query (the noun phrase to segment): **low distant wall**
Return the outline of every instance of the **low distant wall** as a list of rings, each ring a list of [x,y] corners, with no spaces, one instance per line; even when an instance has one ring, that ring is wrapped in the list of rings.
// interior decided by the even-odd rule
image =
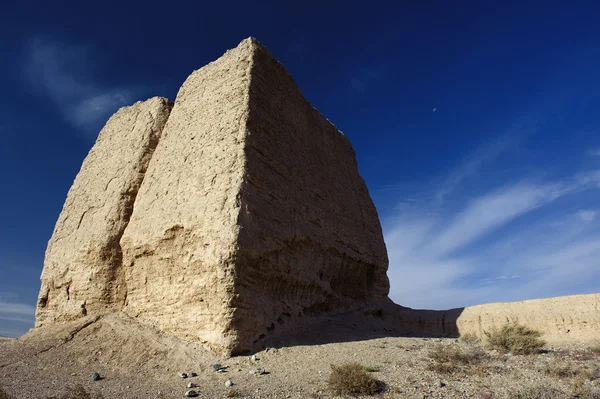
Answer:
[[[486,304],[444,311],[420,310],[399,307],[389,308],[385,311],[386,318],[395,324],[399,323],[419,335],[457,337],[469,333],[482,337],[484,333],[494,327],[500,327],[509,322],[517,322],[542,332],[545,340],[550,344],[568,344],[600,342],[600,294],[589,294],[558,297],[515,302]]]

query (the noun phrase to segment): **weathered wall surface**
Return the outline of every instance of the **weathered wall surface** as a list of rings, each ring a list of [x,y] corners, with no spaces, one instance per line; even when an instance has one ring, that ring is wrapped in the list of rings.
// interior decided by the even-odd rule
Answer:
[[[507,322],[517,322],[538,330],[544,333],[543,339],[555,344],[581,342],[589,342],[600,339],[600,294],[592,294],[588,295],[578,295],[505,303],[495,303],[466,307],[460,314],[456,323],[460,334],[470,332],[481,336],[493,326],[500,327]]]
[[[377,213],[364,181],[359,174],[355,154],[348,139],[308,103],[287,71],[261,44],[255,43],[250,85],[248,132],[245,144],[246,172],[241,197],[242,210],[240,216],[239,251],[236,264],[234,324],[240,335],[240,350],[250,348],[275,329],[289,328],[298,317],[316,315],[387,298],[389,283],[386,273],[388,265],[387,254]]]
[[[162,138],[150,165],[140,191],[131,220],[121,240],[128,292],[125,310],[129,315],[184,338],[203,342],[214,350],[227,352],[235,339],[235,332],[230,328],[235,256],[237,248],[238,220],[240,206],[239,191],[245,171],[245,162],[243,150],[247,109],[249,76],[252,53],[252,42],[247,40],[217,60],[196,71],[185,81],[178,94]]]
[[[100,133],[94,146],[85,159],[68,195],[47,248],[36,315],[36,326],[77,318],[83,313],[96,314],[119,308],[123,304],[126,292],[121,266],[121,251],[119,240],[129,220],[137,193],[172,106],[168,100],[156,97],[121,109],[111,117]]]
[[[384,313],[388,322],[394,325],[402,325],[418,334],[422,333],[428,335],[457,337],[469,333],[484,338],[484,332],[496,327],[500,328],[507,323],[516,322],[538,330],[544,334],[542,338],[552,345],[556,345],[594,342],[599,339],[600,323],[600,294],[588,294],[557,297],[513,302],[484,304],[463,308],[452,309],[444,311],[422,310],[403,308],[397,305],[384,306]]]

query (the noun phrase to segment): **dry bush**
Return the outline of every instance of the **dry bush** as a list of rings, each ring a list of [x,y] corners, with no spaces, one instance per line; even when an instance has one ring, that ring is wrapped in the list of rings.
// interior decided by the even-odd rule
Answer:
[[[592,381],[600,379],[600,367],[592,365],[585,365],[574,363],[555,362],[551,363],[548,363],[543,366],[541,370],[544,373],[552,377],[560,379],[571,378],[578,378],[584,380]]]
[[[580,378],[576,378],[571,385],[572,390],[572,394],[575,398],[586,399],[600,399],[600,387],[595,387],[590,384],[586,384],[586,380]]]
[[[451,373],[460,369],[465,366],[470,366],[479,365],[483,360],[488,358],[488,356],[479,346],[467,345],[469,346],[451,345],[446,345],[438,344],[428,352],[428,357],[435,362],[428,365],[427,369],[441,373]]]
[[[340,395],[373,395],[378,389],[379,382],[369,375],[360,364],[355,362],[353,363],[347,363],[339,366],[331,365],[332,371],[327,381],[328,388],[333,394]]]
[[[427,370],[436,372],[442,374],[450,374],[456,371],[460,368],[456,363],[440,363],[434,362],[436,363],[431,363],[427,365]]]
[[[506,397],[512,399],[570,399],[570,395],[548,384],[538,382],[536,383],[527,383],[523,385],[516,385],[509,388]]]
[[[481,340],[476,334],[472,333],[465,333],[467,334],[462,334],[459,338],[460,341],[466,344],[474,345],[476,344],[480,344]]]
[[[241,397],[243,396],[241,392],[234,388],[232,388],[226,393],[226,397],[229,398],[236,398]]]
[[[509,323],[499,329],[495,327],[488,331],[484,332],[486,339],[486,348],[493,350],[497,350],[503,353],[510,353],[518,355],[536,353],[547,343],[540,338],[542,333],[538,331],[516,323]]]
[[[585,361],[594,360],[598,357],[593,351],[593,346],[588,348],[578,349],[557,349],[554,353],[557,358],[569,360]]]

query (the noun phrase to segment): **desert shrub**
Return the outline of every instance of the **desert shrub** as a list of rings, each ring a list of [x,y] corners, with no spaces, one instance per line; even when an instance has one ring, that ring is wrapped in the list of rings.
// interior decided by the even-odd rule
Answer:
[[[529,354],[537,352],[546,344],[541,338],[542,333],[538,331],[516,323],[509,323],[499,329],[494,327],[489,331],[484,332],[486,339],[486,346],[488,349],[497,350],[503,353],[522,354]]]
[[[430,371],[433,371],[442,374],[449,374],[453,373],[459,369],[459,365],[455,363],[439,363],[435,362],[427,365],[426,369]]]
[[[583,365],[575,363],[555,362],[544,364],[541,370],[545,374],[555,378],[563,379],[570,378],[577,378],[586,381],[586,380],[593,381],[600,378],[600,367],[596,367],[587,365]]]
[[[363,366],[358,363],[347,363],[339,366],[331,365],[332,371],[327,381],[328,388],[334,395],[372,395],[377,391],[379,383],[364,370]]]
[[[241,392],[234,388],[232,388],[226,393],[226,397],[229,398],[237,398],[242,396]]]
[[[583,399],[600,399],[600,388],[594,386],[587,382],[585,378],[581,377],[577,377],[572,381],[571,385],[572,393],[573,397]]]
[[[478,344],[482,341],[481,340],[476,334],[472,333],[465,333],[467,334],[462,334],[459,338],[460,341],[466,344],[474,345]]]
[[[428,352],[428,357],[434,362],[428,365],[428,370],[435,371],[441,373],[450,373],[459,369],[463,366],[472,366],[480,363],[489,356],[478,346],[444,345],[440,344],[437,345]]]
[[[535,383],[527,383],[523,385],[516,385],[509,388],[506,397],[512,399],[570,399],[570,395],[555,387],[541,382]]]

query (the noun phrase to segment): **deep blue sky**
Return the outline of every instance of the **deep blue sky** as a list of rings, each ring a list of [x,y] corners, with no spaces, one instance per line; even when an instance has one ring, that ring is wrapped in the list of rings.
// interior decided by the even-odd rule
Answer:
[[[215,59],[250,35],[256,37],[287,67],[308,100],[349,137],[357,153],[360,170],[379,209],[390,257],[391,296],[398,304],[414,307],[446,308],[479,303],[600,291],[600,6],[592,2],[492,2],[470,1],[368,2],[350,7],[348,2],[304,2],[300,4],[241,2],[32,2],[4,3],[0,17],[0,106],[0,169],[2,185],[0,212],[0,335],[18,335],[31,327],[45,248],[69,187],[103,123],[118,107],[157,95],[174,98],[181,83],[194,70]]]

